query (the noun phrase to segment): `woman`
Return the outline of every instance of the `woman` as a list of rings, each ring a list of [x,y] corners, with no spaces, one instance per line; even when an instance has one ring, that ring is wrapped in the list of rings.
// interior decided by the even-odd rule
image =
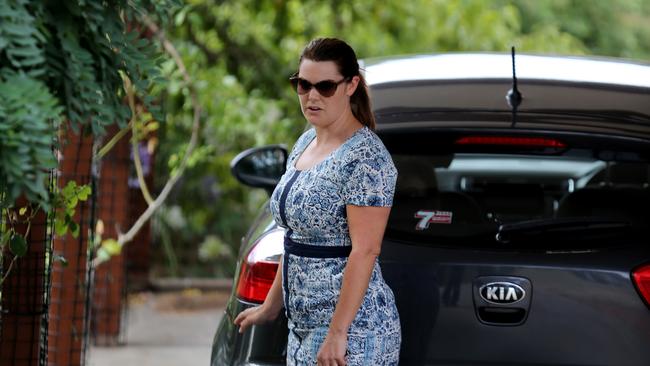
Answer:
[[[370,106],[367,88],[352,47],[339,39],[315,39],[307,45],[300,58],[299,71],[290,79],[299,96],[302,112],[313,127],[304,133],[297,141],[288,157],[287,170],[271,196],[271,210],[277,223],[286,229],[283,264],[264,303],[241,312],[235,320],[242,333],[250,325],[263,323],[276,318],[284,304],[289,326],[287,365],[349,366],[358,365],[397,365],[401,338],[399,319],[392,292],[383,280],[377,261],[394,194],[397,172],[389,154],[374,132],[375,122]]]

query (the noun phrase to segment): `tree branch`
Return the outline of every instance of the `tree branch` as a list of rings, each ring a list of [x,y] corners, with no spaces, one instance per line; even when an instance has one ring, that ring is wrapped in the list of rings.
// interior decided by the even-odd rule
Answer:
[[[138,136],[136,129],[137,124],[135,123],[137,116],[137,110],[135,106],[135,91],[131,82],[128,77],[124,76],[124,83],[127,94],[128,103],[132,113],[132,119],[130,124],[132,129],[131,140],[133,157],[136,173],[142,194],[148,205],[151,205],[154,201],[149,191],[144,177],[141,160]]]
[[[187,165],[190,156],[197,144],[200,127],[200,121],[201,109],[196,91],[193,86],[192,81],[182,60],[177,50],[167,38],[162,30],[145,14],[140,13],[142,20],[151,32],[159,39],[167,53],[171,55],[183,76],[183,79],[190,92],[190,97],[193,108],[193,120],[192,133],[190,140],[180,164],[176,170],[171,176],[156,199],[148,206],[144,213],[140,216],[129,230],[125,233],[118,232],[118,237],[117,241],[121,249],[127,243],[131,241],[158,208],[161,206],[184,171]],[[102,260],[97,257],[93,259],[92,266],[98,266]]]
[[[117,132],[96,154],[96,155],[92,158],[98,160],[102,158],[116,145],[119,140],[123,137],[131,130],[134,119],[132,118],[128,125],[124,128]]]

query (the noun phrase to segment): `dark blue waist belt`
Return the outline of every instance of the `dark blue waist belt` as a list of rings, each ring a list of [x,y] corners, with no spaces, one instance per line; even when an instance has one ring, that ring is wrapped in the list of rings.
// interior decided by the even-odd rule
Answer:
[[[341,258],[349,256],[352,248],[352,246],[332,246],[310,245],[299,243],[289,238],[289,236],[285,235],[284,242],[284,246],[285,254],[290,254],[303,257],[318,258]]]

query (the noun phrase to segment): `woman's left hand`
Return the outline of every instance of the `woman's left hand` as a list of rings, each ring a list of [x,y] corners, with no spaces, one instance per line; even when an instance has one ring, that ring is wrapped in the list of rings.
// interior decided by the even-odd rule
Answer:
[[[346,361],[345,357],[347,348],[347,333],[333,334],[329,332],[328,333],[317,355],[317,366],[346,366]]]

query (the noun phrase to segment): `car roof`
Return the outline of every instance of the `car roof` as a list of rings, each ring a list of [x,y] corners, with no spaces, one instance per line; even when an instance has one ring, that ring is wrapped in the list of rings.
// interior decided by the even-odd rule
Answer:
[[[365,77],[369,85],[376,85],[385,83],[424,80],[512,79],[512,60],[510,54],[479,53],[450,53],[446,54],[415,55],[402,57],[380,58],[364,60]],[[627,60],[601,57],[553,56],[518,54],[515,58],[517,78],[524,80],[548,80],[581,83],[591,83],[650,88],[650,64]]]
[[[505,97],[512,86],[512,60],[510,54],[458,54],[423,55],[363,60],[362,65],[371,93],[373,106],[379,129],[431,126],[442,127],[509,129],[513,126],[513,112]],[[515,117],[517,129],[523,129],[574,132],[636,138],[650,140],[650,65],[617,59],[555,56],[517,55],[515,60],[518,89],[524,97]]]

